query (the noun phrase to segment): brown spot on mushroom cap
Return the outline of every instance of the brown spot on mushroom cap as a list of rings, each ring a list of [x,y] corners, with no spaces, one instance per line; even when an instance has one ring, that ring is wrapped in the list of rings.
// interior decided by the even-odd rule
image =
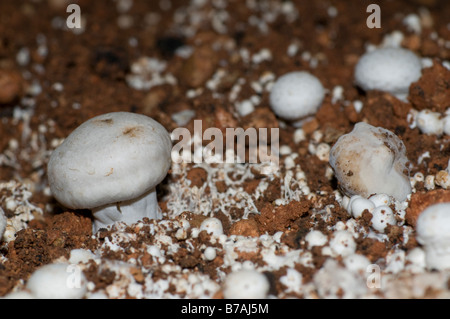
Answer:
[[[137,126],[132,126],[134,127],[127,127],[122,130],[123,135],[127,136],[131,138],[139,137],[142,132],[143,131],[141,127]]]
[[[105,174],[105,176],[109,176],[113,174],[114,168],[111,167],[109,171]]]
[[[94,123],[95,123],[99,125],[107,124],[108,125],[112,125],[114,122],[115,121],[111,118],[108,118],[104,119],[99,119],[94,121]]]

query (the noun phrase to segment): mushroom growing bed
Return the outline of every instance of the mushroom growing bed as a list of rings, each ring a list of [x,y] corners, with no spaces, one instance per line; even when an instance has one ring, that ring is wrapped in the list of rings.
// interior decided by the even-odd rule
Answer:
[[[67,28],[72,15],[68,0],[0,1],[0,229],[3,233],[0,255],[0,296],[14,298],[256,298],[450,298],[450,240],[447,231],[446,204],[437,208],[444,224],[422,223],[421,213],[434,204],[450,202],[450,6],[446,0],[383,1],[379,3],[381,28],[370,28],[373,18],[368,1],[226,0],[117,0],[75,1],[80,10],[80,28]],[[207,138],[188,141],[193,148],[178,161],[173,161],[164,179],[155,187],[161,218],[124,221],[95,228],[93,211],[65,207],[52,192],[47,167],[52,155],[76,128],[94,117],[114,112],[138,113],[155,119],[171,134],[173,146],[179,145],[174,133],[181,128],[191,136],[213,127],[225,135],[227,128],[279,129],[279,162],[275,170],[265,171],[260,163],[192,160],[211,141]],[[403,48],[422,64],[420,78],[408,75],[417,73],[417,64],[404,72],[393,64],[377,68],[367,59],[357,82],[354,71],[362,55],[387,48]],[[299,94],[289,99],[287,120],[277,116],[272,108],[270,92],[281,76],[293,72],[307,72],[318,79],[314,90],[278,89],[277,102],[286,101],[284,94]],[[339,145],[344,172],[335,173],[333,146],[361,122],[371,125],[374,149],[361,138],[361,146]],[[65,154],[71,160],[89,158],[89,163],[80,167],[68,166],[71,171],[87,169],[92,160],[109,163],[98,148],[108,149],[108,145],[84,148],[78,143],[77,154]],[[142,174],[136,174],[122,186],[106,190],[121,202]],[[400,77],[401,98],[388,91]],[[144,167],[155,168],[157,151],[153,151]],[[357,191],[361,185],[375,185],[376,194]],[[291,108],[300,99],[307,111],[295,113]],[[378,85],[388,83],[386,88],[358,83],[366,78]],[[114,169],[95,167],[94,171],[103,169],[104,176],[114,176]],[[90,192],[91,180],[75,192]],[[105,140],[95,132],[88,135],[100,144]],[[305,118],[288,118],[293,114],[307,114]],[[357,175],[362,184],[352,188]],[[74,280],[72,290],[67,287],[68,279]],[[139,146],[128,156],[135,159]]]

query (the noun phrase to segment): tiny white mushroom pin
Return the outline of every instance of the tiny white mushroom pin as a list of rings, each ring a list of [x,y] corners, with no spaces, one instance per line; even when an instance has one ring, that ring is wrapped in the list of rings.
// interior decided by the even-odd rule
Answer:
[[[421,75],[422,65],[421,60],[413,52],[406,49],[394,47],[386,47],[365,53],[359,60],[356,66],[354,75],[356,84],[365,91],[374,90],[378,90],[391,93],[399,99],[405,101],[408,95],[410,85],[419,79]]]
[[[366,198],[374,194],[385,194],[393,197],[399,201],[404,201],[411,192],[411,186],[407,172],[407,164],[406,149],[403,143],[395,134],[381,127],[375,127],[363,122],[355,124],[353,131],[340,137],[330,151],[330,164],[334,171],[340,187],[344,194],[350,197],[354,195],[359,195]]]
[[[305,71],[293,71],[285,74],[278,78],[271,90],[269,98],[271,107],[274,113],[281,118],[290,121],[300,120],[308,116],[315,114],[321,105],[325,95],[325,90],[317,77]]]
[[[91,209],[94,217],[93,228],[94,232],[120,221],[127,223],[134,223],[146,217],[152,219],[158,219],[162,217],[158,205],[155,187],[164,179],[171,164],[171,142],[169,134],[163,126],[151,118],[143,115],[126,112],[112,112],[95,117],[85,122],[72,132],[58,148],[52,153],[48,166],[48,176],[50,188],[56,199],[65,206],[72,209]]]
[[[424,246],[426,265],[428,269],[435,269],[437,270],[450,269],[450,203],[438,203],[428,207],[418,216],[416,227],[418,242]]]

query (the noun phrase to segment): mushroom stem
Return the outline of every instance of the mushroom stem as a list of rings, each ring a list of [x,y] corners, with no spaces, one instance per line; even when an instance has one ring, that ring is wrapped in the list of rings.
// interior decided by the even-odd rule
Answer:
[[[124,222],[128,224],[136,223],[146,217],[150,219],[162,219],[162,213],[158,205],[157,197],[155,188],[154,188],[135,199],[106,205],[92,209],[93,217],[94,215],[93,228],[93,233],[97,232],[101,228],[105,228],[117,222]]]

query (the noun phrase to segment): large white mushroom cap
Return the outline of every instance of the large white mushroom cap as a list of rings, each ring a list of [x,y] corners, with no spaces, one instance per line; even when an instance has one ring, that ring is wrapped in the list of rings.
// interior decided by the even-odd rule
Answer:
[[[411,84],[419,79],[421,75],[422,65],[421,60],[411,51],[406,49],[394,47],[384,47],[364,54],[357,63],[355,70],[355,78],[356,84],[366,91],[373,90],[378,90],[391,93],[401,100],[405,100],[409,92],[409,88]]]
[[[56,199],[66,207],[74,209],[89,209],[136,198],[151,190],[164,179],[171,164],[171,142],[169,134],[163,126],[148,116],[126,112],[112,112],[95,117],[87,121],[74,130],[52,154],[48,166],[48,177],[51,190]]]
[[[411,192],[411,187],[408,174],[407,164],[406,149],[402,141],[394,134],[388,130],[380,127],[376,127],[363,122],[355,124],[353,131],[340,137],[330,151],[330,164],[332,167],[343,191],[348,196],[359,195],[366,198],[374,194],[386,194],[393,197],[399,201],[404,201]]]
[[[270,97],[270,104],[273,111],[277,116],[286,120],[296,120],[315,114],[321,105],[325,95],[325,90],[317,77],[305,71],[293,71],[285,74],[278,78],[271,90]]]

